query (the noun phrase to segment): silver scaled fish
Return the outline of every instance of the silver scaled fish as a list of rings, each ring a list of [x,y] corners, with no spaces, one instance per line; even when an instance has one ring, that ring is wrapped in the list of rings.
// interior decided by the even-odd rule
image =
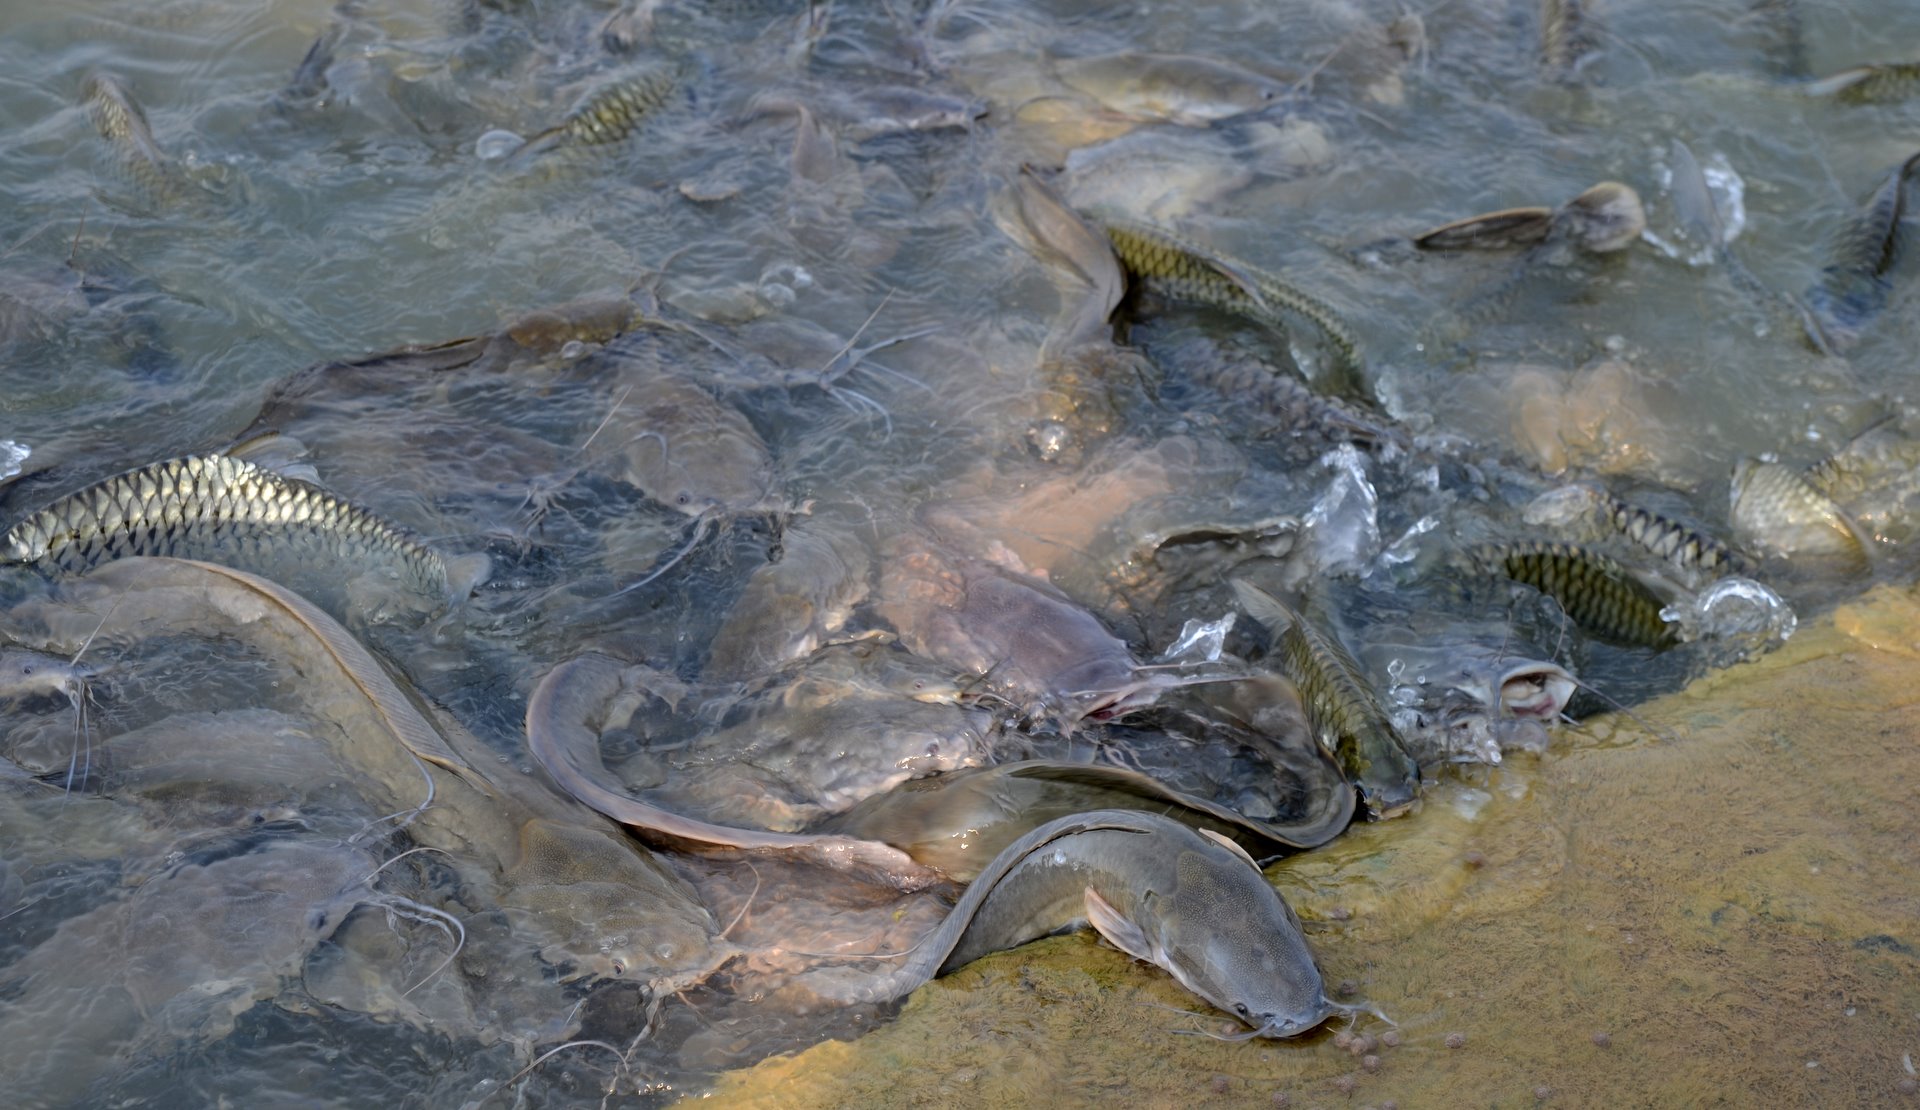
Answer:
[[[485,555],[448,560],[413,534],[300,479],[288,477],[243,458],[216,454],[167,460],[129,471],[57,500],[16,523],[6,532],[0,562],[82,571],[119,558],[132,556],[213,557],[236,546],[303,542],[350,567],[372,557],[396,564],[420,592],[432,597],[464,592],[485,578]]]

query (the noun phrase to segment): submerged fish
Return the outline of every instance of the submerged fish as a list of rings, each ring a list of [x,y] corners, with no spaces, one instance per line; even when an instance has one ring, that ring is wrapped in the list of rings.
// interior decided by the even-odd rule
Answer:
[[[1249,1026],[1247,1037],[1291,1038],[1313,1028],[1344,1008],[1330,1001],[1296,915],[1243,850],[1216,834],[1198,832],[1173,819],[1141,812],[1102,810],[1051,820],[1006,848],[982,871],[943,923],[883,973],[827,968],[804,975],[802,985],[825,997],[844,1002],[881,1002],[903,997],[929,981],[986,955],[1086,923],[1116,947],[1173,975],[1185,988]]]
[[[219,559],[221,554],[291,544],[319,551],[342,569],[357,570],[369,559],[397,567],[425,596],[458,600],[487,576],[487,557],[477,554],[449,560],[411,533],[338,498],[312,483],[286,476],[232,454],[176,458],[132,470],[55,501],[14,525],[5,535],[0,561],[80,571],[126,556],[153,555]]]
[[[1801,472],[1784,464],[1745,459],[1736,464],[1730,490],[1730,523],[1742,543],[1755,550],[1786,556],[1830,556],[1865,566],[1872,543],[1855,522]]]
[[[301,680],[279,683],[333,724],[315,732],[342,764],[359,773],[358,791],[401,823],[414,843],[439,851],[465,884],[515,916],[514,936],[575,975],[619,977],[669,991],[692,984],[734,953],[712,918],[683,880],[645,849],[539,775],[503,765],[503,757],[430,704],[416,701],[350,632],[306,599],[265,578],[209,563],[145,558],[117,561],[69,584],[63,636],[85,636],[101,625],[96,613],[110,613],[109,634],[145,630],[149,634],[231,637],[281,662]]]
[[[1369,446],[1405,442],[1407,434],[1384,415],[1370,412],[1360,405],[1316,394],[1293,376],[1283,372],[1252,353],[1205,339],[1181,345],[1163,361],[1194,383],[1233,403],[1236,410],[1250,415],[1263,434],[1289,439],[1316,455],[1341,442],[1351,442]]]
[[[1560,80],[1568,80],[1573,77],[1594,48],[1594,39],[1584,0],[1542,0],[1541,39],[1542,62],[1549,74]]]
[[[1418,794],[1421,771],[1350,653],[1339,641],[1317,629],[1276,598],[1245,581],[1235,579],[1233,586],[1241,605],[1272,634],[1283,669],[1297,687],[1320,745],[1336,754],[1376,820],[1396,816],[1410,809]]]
[[[1329,767],[1329,779],[1339,785],[1316,800],[1297,821],[1260,821],[1207,800],[1178,791],[1141,772],[1103,765],[1026,760],[911,779],[823,823],[818,829],[891,843],[958,881],[970,881],[1011,843],[1046,821],[1096,809],[1142,810],[1170,816],[1182,823],[1229,837],[1257,859],[1264,860],[1323,845],[1348,827],[1356,807],[1356,793]]]
[[[684,741],[649,742],[619,768],[636,796],[693,818],[795,832],[916,777],[982,764],[991,758],[997,733],[991,712],[959,703],[962,692],[949,673],[878,636],[826,646],[723,708],[709,701],[701,715],[718,717],[718,725]]]
[[[1286,86],[1277,80],[1216,58],[1175,54],[1125,53],[1055,60],[1054,71],[1067,86],[1095,100],[1108,110],[1138,119],[1161,120],[1197,127],[1259,110],[1279,101],[1286,94]]]
[[[908,649],[978,677],[981,691],[1006,703],[1027,720],[1048,722],[1067,733],[1084,723],[1116,720],[1154,703],[1165,689],[1224,676],[1188,675],[1142,667],[1125,644],[1090,612],[1051,584],[988,562],[907,538],[883,570],[878,613],[891,623]]]
[[[359,882],[378,866],[366,847],[271,837],[249,850],[187,854],[125,895],[67,918],[37,946],[0,971],[8,1003],[0,1012],[0,1033],[12,1052],[6,1071],[9,1104],[26,1107],[85,1105],[87,1085],[140,1048],[188,1050],[225,1035],[239,1016],[260,1000],[271,998],[360,902],[378,897]]]
[[[690,517],[686,540],[621,592],[647,585],[683,559],[723,522],[757,513],[780,514],[788,505],[776,494],[777,479],[771,451],[745,415],[690,377],[611,351],[614,370],[625,370],[626,385],[593,438],[606,446],[595,450],[599,454],[613,454],[618,474],[657,504]]]
[[[1271,274],[1188,241],[1162,229],[1126,220],[1101,220],[1102,226],[1129,275],[1173,299],[1196,302],[1241,314],[1287,333],[1281,310],[1303,316],[1318,329],[1332,349],[1341,372],[1357,376],[1364,370],[1358,339],[1338,313],[1327,303]]]
[[[844,626],[852,611],[870,593],[871,558],[865,540],[850,531],[835,531],[823,526],[817,517],[810,517],[783,531],[780,558],[755,570],[712,640],[704,675],[708,680],[743,681],[761,676],[787,662],[808,655]]]
[[[1815,96],[1830,96],[1847,103],[1867,103],[1905,99],[1920,94],[1920,62],[1900,62],[1855,66],[1808,83],[1804,87],[1806,92]]]
[[[510,158],[520,162],[558,146],[573,145],[590,147],[607,146],[624,140],[634,133],[648,117],[666,103],[678,87],[680,72],[673,66],[655,66],[613,81],[587,94],[561,122],[535,134],[511,154]]]
[[[1832,262],[1822,270],[1820,278],[1804,292],[1804,300],[1809,313],[1806,325],[1809,340],[1824,353],[1842,353],[1856,345],[1875,316],[1883,309],[1892,289],[1888,276],[1898,257],[1908,180],[1920,164],[1920,153],[1916,153],[1890,172],[1838,234],[1831,248]]]
[[[1611,557],[1578,544],[1530,540],[1487,545],[1474,549],[1469,557],[1483,569],[1508,576],[1553,598],[1567,617],[1588,634],[1616,644],[1664,649],[1678,642],[1675,632],[1660,613],[1668,603],[1640,577],[1633,575]]]
[[[666,839],[751,852],[791,856],[866,874],[902,889],[918,889],[940,881],[938,876],[895,848],[874,841],[843,836],[793,834],[735,827],[690,818],[641,801],[611,785],[600,752],[596,723],[604,719],[610,705],[623,697],[632,679],[627,666],[609,657],[587,654],[558,665],[542,679],[529,699],[526,720],[528,750],[566,794],[616,821]]]
[[[143,110],[123,81],[108,73],[95,73],[86,78],[80,95],[99,134],[108,141],[116,157],[118,169],[130,183],[142,204],[149,207],[164,207],[180,200],[187,185],[178,167],[159,145]]]
[[[1789,79],[1803,78],[1807,72],[1807,54],[1804,23],[1798,0],[1752,0],[1749,5],[1752,18],[1762,33],[1764,50],[1769,62],[1768,68],[1777,77]]]
[[[1835,502],[1879,542],[1896,544],[1912,541],[1914,525],[1920,520],[1920,441],[1883,422],[1856,437],[1842,449],[1808,467],[1803,475],[1811,486]]]

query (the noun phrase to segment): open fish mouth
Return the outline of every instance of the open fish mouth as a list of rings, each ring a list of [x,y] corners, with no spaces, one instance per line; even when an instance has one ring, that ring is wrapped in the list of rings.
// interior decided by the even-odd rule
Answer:
[[[1557,665],[1541,662],[1530,662],[1513,667],[1501,674],[1498,684],[1498,708],[1503,715],[1524,719],[1556,720],[1563,712],[1577,685],[1572,675]]]

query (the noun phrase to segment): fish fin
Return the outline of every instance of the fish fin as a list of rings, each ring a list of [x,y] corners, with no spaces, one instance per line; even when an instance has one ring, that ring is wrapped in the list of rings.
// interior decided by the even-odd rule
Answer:
[[[236,442],[218,453],[250,464],[284,477],[307,481],[319,484],[319,472],[309,463],[304,461],[310,453],[307,446],[296,437],[277,431],[266,431]]]
[[[1555,211],[1544,207],[1524,207],[1486,213],[1449,222],[1417,235],[1412,240],[1417,249],[1433,251],[1445,251],[1475,249],[1495,249],[1541,242],[1548,237]]]
[[[1084,904],[1089,922],[1096,932],[1115,947],[1133,957],[1144,962],[1153,962],[1152,947],[1141,929],[1125,917],[1090,886],[1084,890]]]
[[[1231,838],[1213,830],[1201,828],[1196,830],[1200,835],[1218,844],[1243,859],[1258,872],[1259,865],[1245,848]]]
[[[1804,92],[1811,96],[1831,96],[1845,91],[1861,83],[1874,75],[1874,68],[1870,66],[1855,66],[1819,79],[1806,82],[1802,87]]]
[[[1203,257],[1202,261],[1210,268],[1230,281],[1257,306],[1266,311],[1273,311],[1261,290],[1259,283],[1251,273],[1241,268],[1241,265],[1218,257]]]
[[[1250,616],[1267,628],[1271,635],[1278,636],[1298,620],[1293,611],[1277,598],[1264,590],[1244,580],[1234,579],[1231,583],[1237,599]]]
[[[1669,187],[1671,202],[1678,220],[1690,233],[1704,238],[1717,249],[1724,244],[1725,234],[1722,219],[1697,159],[1683,141],[1676,139],[1670,143],[1669,157],[1671,178]]]
[[[477,552],[445,559],[448,599],[449,605],[457,605],[490,579],[492,571],[492,561],[486,553]]]

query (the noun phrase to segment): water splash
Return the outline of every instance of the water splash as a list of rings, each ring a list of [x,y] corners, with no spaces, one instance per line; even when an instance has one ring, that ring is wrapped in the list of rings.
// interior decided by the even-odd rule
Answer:
[[[20,474],[24,461],[31,455],[31,447],[9,439],[0,441],[0,482]]]

